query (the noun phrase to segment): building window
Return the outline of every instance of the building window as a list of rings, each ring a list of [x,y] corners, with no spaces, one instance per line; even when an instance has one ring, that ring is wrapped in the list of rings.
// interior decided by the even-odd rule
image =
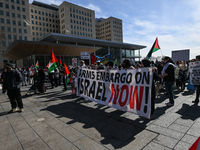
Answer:
[[[25,12],[25,8],[22,8],[22,11]]]
[[[34,26],[32,26],[32,30],[34,30]]]
[[[32,21],[32,24],[34,24],[34,21]]]
[[[33,14],[32,16],[31,14],[31,18],[34,18]]]
[[[28,41],[27,40],[27,37],[25,35],[24,40]]]
[[[35,16],[35,19],[37,19],[37,16]]]
[[[40,33],[40,36],[42,36],[42,33]]]
[[[73,31],[71,31],[71,34],[73,34]]]
[[[15,17],[15,13],[12,13],[12,17],[16,18]]]
[[[9,27],[7,27],[7,31],[10,32],[11,32],[11,28]]]
[[[6,4],[6,8],[9,8],[9,6],[10,5]]]
[[[12,5],[11,8],[14,9],[16,8]]]
[[[17,18],[21,18],[21,15],[20,14],[16,15],[19,17]]]
[[[11,42],[9,42],[8,45],[9,47],[11,44]]]
[[[23,31],[20,29],[18,29],[18,32],[21,33]]]
[[[38,11],[39,14],[41,14],[41,11]]]
[[[3,3],[0,3],[0,7],[3,7]]]
[[[16,33],[16,28],[13,28],[13,32]]]
[[[22,40],[22,36],[19,36],[19,40]]]
[[[35,22],[37,26],[38,24],[37,20],[36,22]]]
[[[6,42],[4,42],[3,41],[2,46],[6,46]]]
[[[35,35],[35,32],[32,32],[32,35]]]
[[[23,15],[23,19],[26,19],[26,15]]]
[[[8,39],[11,39],[11,35],[8,35]]]
[[[44,12],[42,12],[42,15],[44,15]]]
[[[13,21],[13,25],[16,25],[16,21]]]
[[[4,26],[1,26],[1,29],[2,31],[6,29],[5,28]]]
[[[18,4],[19,4],[19,0],[16,0]]]
[[[35,10],[35,13],[37,13],[37,10]]]
[[[38,27],[36,27],[36,30],[38,30]]]
[[[31,9],[32,14],[33,13],[33,9]]]
[[[27,31],[28,30],[24,29],[24,33],[27,33]]]
[[[0,10],[0,15],[4,15],[4,12]]]
[[[21,26],[21,22],[19,21],[18,20],[18,25]]]
[[[45,31],[45,28],[43,28],[43,31]]]
[[[20,7],[17,7],[17,10],[20,11]]]
[[[6,11],[6,16],[10,16],[8,11],[7,13]]]
[[[10,24],[10,20],[7,20],[7,24]]]
[[[35,38],[33,38],[33,41],[35,41]]]
[[[22,1],[22,5],[25,5],[25,1]]]
[[[23,26],[26,27],[26,23],[24,21]]]

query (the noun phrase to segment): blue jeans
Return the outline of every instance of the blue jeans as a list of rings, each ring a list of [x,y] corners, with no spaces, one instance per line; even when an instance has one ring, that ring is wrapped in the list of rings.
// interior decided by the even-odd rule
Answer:
[[[200,85],[197,85],[196,88],[196,99],[194,100],[199,101],[200,88]]]
[[[172,104],[174,104],[173,89],[174,82],[166,82],[165,80],[165,86],[167,93],[169,97],[169,102]]]

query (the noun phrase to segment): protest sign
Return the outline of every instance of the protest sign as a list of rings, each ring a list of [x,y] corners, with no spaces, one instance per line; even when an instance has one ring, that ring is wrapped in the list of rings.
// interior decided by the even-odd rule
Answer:
[[[134,113],[147,118],[150,118],[151,110],[151,96],[152,80],[153,76],[152,72],[152,68],[145,68],[126,70],[112,70],[108,71],[102,70],[94,70],[82,68],[78,70],[76,79],[77,95],[98,103],[112,107],[120,110],[129,112]]]
[[[191,85],[200,85],[200,61],[196,61],[194,62],[190,62],[189,65],[190,79]]]

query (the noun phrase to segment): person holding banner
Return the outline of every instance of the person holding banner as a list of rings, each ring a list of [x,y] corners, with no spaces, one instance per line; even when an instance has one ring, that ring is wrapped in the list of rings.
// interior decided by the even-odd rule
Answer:
[[[167,93],[169,97],[169,103],[166,103],[167,106],[173,106],[174,104],[173,89],[173,87],[175,79],[175,70],[176,66],[173,63],[173,62],[170,57],[166,56],[165,58],[164,56],[164,61],[165,65],[162,71],[162,75],[159,75],[160,78],[164,78],[163,79],[165,83],[165,86]]]
[[[114,64],[112,61],[111,61],[110,60],[107,64],[107,70],[115,70],[114,66],[113,68]]]
[[[158,78],[157,74],[154,72],[153,74],[153,78],[152,82],[153,80],[152,84],[151,97],[151,115],[150,119],[154,118],[153,117],[153,114],[155,110],[155,82],[153,81],[157,80],[156,77]],[[150,67],[151,62],[147,59],[143,59],[141,65],[142,68],[146,67]]]
[[[130,60],[126,59],[124,61],[123,59],[122,65],[123,69],[127,70],[128,69],[136,69],[132,66],[131,65]]]
[[[80,69],[83,68],[87,68],[83,59],[82,61],[81,59],[80,64]]]
[[[199,99],[200,89],[200,85],[196,85],[196,98],[193,102],[192,100],[192,103],[199,103]],[[197,56],[196,57],[196,61],[200,61],[200,55],[199,55]]]

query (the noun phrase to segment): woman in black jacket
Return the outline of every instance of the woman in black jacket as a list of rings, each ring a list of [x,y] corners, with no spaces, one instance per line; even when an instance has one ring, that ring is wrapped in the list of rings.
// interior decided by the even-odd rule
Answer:
[[[38,91],[39,93],[43,93],[46,92],[45,83],[44,85],[45,79],[45,74],[43,68],[40,66],[38,73],[38,83],[39,83],[38,87]]]

